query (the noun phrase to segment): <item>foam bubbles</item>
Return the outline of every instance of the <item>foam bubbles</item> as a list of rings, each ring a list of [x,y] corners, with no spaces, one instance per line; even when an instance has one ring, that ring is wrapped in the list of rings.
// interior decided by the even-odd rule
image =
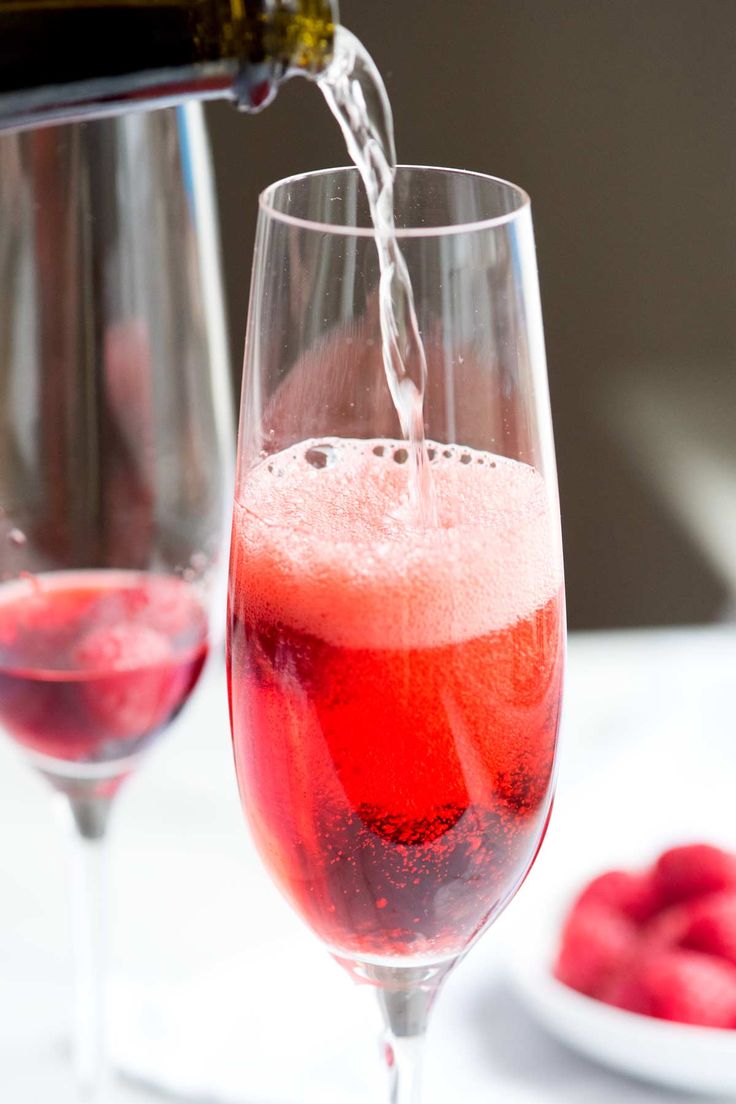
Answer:
[[[416,528],[408,508],[407,453],[404,442],[331,438],[303,442],[256,465],[244,480],[236,510],[235,582],[239,604],[248,618],[278,620],[339,646],[382,648],[428,647],[461,641],[501,629],[531,614],[557,594],[562,580],[556,530],[542,476],[528,465],[465,447],[429,443],[438,510],[437,528]]]
[[[339,461],[339,456],[338,452],[333,444],[329,442],[321,442],[307,448],[304,454],[304,458],[307,464],[314,468],[319,470],[332,466]]]
[[[26,546],[27,538],[24,532],[18,528],[14,527],[8,533],[7,538],[10,544],[18,548]]]

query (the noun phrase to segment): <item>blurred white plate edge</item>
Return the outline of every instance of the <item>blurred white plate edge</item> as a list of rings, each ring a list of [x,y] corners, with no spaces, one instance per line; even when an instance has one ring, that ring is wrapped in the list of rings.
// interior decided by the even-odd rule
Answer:
[[[553,953],[560,925],[553,924],[554,938],[542,940],[539,932],[526,931],[527,938],[513,942],[507,949],[505,969],[510,981],[528,1009],[547,1030],[561,1041],[586,1056],[627,1075],[680,1090],[720,1096],[736,1095],[736,1030],[732,1031],[677,1024],[623,1011],[578,993],[556,980],[552,973]]]

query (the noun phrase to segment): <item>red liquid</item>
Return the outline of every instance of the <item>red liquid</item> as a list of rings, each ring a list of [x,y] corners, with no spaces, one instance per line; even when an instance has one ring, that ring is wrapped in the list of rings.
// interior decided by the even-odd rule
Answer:
[[[58,760],[98,763],[129,757],[174,717],[189,695],[201,671],[207,651],[205,614],[189,585],[169,577],[101,570],[40,575],[31,580],[9,583],[0,589],[0,724],[24,747]]]
[[[392,459],[394,446],[334,442],[325,467],[317,470],[303,460],[309,441],[265,462],[251,474],[235,513],[230,592],[230,692],[235,758],[242,798],[262,855],[295,906],[333,951],[365,958],[404,957],[438,959],[459,952],[515,892],[541,843],[550,807],[562,667],[561,573],[542,480],[532,468],[483,453],[449,450],[433,464],[441,524],[437,532],[415,531],[402,521],[399,504],[407,472]]]

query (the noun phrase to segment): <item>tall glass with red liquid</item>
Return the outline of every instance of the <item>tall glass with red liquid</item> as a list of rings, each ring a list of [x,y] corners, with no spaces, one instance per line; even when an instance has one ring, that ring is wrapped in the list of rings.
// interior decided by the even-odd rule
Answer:
[[[229,510],[230,410],[208,155],[199,106],[4,135],[0,140],[0,721],[0,727],[50,783],[70,833],[76,959],[76,1064],[80,1098],[94,1102],[104,1096],[104,841],[112,800],[145,751],[181,710],[200,675],[209,646],[212,614],[224,596],[223,544]]]
[[[246,348],[229,588],[229,676],[235,764],[244,809],[263,858],[288,900],[352,975],[376,985],[386,1024],[392,1101],[402,1104],[418,1100],[418,1052],[433,998],[452,967],[513,896],[530,870],[551,810],[563,663],[564,617],[559,515],[540,307],[529,200],[519,188],[495,179],[455,170],[398,168],[394,207],[428,361],[423,454],[431,474],[435,516],[428,524],[418,512],[410,485],[417,457],[402,436],[382,365],[378,310],[379,273],[373,232],[356,170],[334,170],[290,179],[270,187],[262,196]]]

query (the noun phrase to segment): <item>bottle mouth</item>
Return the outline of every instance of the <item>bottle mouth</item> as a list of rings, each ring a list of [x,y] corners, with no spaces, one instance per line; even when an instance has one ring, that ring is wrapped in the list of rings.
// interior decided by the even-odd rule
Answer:
[[[250,43],[248,63],[240,66],[232,86],[232,94],[238,108],[252,113],[258,112],[272,102],[281,84],[292,76],[302,76],[314,79],[319,78],[332,61],[334,39],[339,20],[336,0],[301,0],[295,5],[286,5],[283,0],[277,0],[272,10],[258,26],[255,39]]]
[[[259,112],[273,101],[279,86],[285,75],[285,66],[281,62],[269,60],[258,63],[242,66],[236,75],[233,85],[233,96],[238,109],[252,113]]]

